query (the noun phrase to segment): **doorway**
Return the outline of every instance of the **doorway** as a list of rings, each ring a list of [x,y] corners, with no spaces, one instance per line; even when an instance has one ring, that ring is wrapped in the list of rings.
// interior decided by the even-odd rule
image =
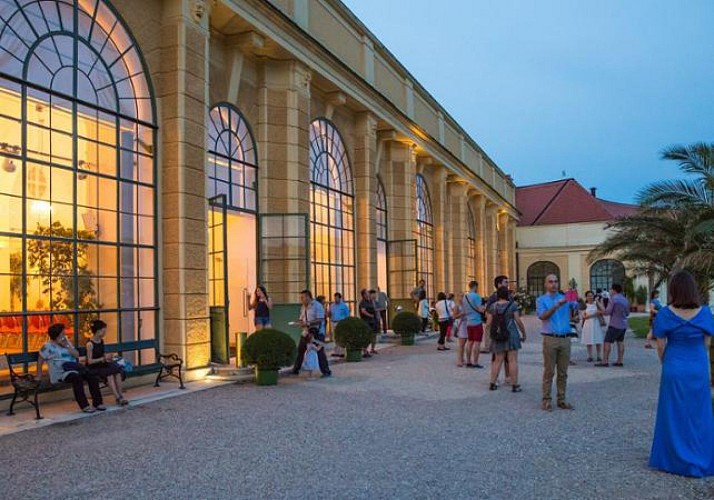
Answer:
[[[250,335],[254,330],[253,321],[253,312],[249,310],[250,296],[257,286],[256,275],[256,215],[229,209],[225,206],[225,194],[209,199],[208,236],[208,251],[209,261],[208,272],[211,342],[211,362],[227,365],[237,352],[236,334],[243,332]]]

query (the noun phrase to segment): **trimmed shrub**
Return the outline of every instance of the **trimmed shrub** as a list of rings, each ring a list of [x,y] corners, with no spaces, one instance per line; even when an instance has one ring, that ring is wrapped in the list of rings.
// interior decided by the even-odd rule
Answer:
[[[281,331],[274,329],[264,329],[249,336],[242,348],[241,358],[244,364],[254,365],[260,370],[278,370],[282,367],[291,365],[296,358],[297,350],[294,340],[287,334]]]
[[[340,321],[337,326],[334,333],[336,344],[349,350],[362,349],[366,348],[372,341],[373,337],[373,333],[367,324],[360,318],[350,317]]]
[[[395,334],[402,336],[403,335],[413,335],[419,333],[421,330],[421,319],[414,312],[404,311],[397,314],[392,320],[392,328]]]

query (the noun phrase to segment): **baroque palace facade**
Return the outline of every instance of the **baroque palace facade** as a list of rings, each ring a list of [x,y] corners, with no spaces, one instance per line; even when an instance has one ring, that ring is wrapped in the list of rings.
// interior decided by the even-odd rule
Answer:
[[[100,317],[109,324],[108,344],[119,344],[141,372],[155,366],[157,352],[178,352],[196,375],[213,360],[224,361],[228,334],[252,329],[247,296],[260,282],[275,300],[274,325],[283,328],[297,315],[299,291],[306,288],[328,297],[339,291],[353,305],[361,288],[381,286],[397,304],[407,301],[417,279],[425,279],[429,297],[440,291],[462,291],[473,277],[487,290],[496,274],[515,275],[515,188],[511,180],[339,0],[0,0],[0,259],[0,352],[35,352],[45,339],[47,324],[64,321],[76,342],[81,342],[90,320]]]

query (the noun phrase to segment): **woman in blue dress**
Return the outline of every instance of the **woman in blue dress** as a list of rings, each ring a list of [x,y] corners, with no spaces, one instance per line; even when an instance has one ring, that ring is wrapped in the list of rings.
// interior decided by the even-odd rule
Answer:
[[[649,465],[654,468],[683,476],[698,477],[714,475],[714,417],[710,387],[708,360],[705,341],[706,337],[714,334],[714,318],[708,306],[702,306],[693,276],[684,270],[671,276],[668,291],[670,304],[657,314],[654,325],[654,334],[657,340],[657,349],[662,365],[659,399],[655,429]]]

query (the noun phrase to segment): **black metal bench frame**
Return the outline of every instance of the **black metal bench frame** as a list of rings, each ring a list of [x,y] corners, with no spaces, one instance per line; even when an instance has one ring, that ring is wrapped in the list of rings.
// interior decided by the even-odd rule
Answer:
[[[160,367],[157,376],[154,387],[160,387],[159,382],[162,380],[170,377],[178,379],[180,385],[179,389],[185,389],[185,387],[181,373],[183,361],[177,354],[173,353],[169,354],[158,354],[158,359]]]
[[[26,402],[35,408],[36,420],[44,418],[40,414],[38,394],[71,387],[71,384],[64,382],[49,384],[37,379],[34,374],[27,372],[17,372],[13,366],[36,364],[39,356],[38,352],[14,354],[5,353],[10,375],[10,379],[14,392],[7,416],[13,416],[15,404]],[[174,353],[166,354],[157,353],[157,359],[159,366],[159,371],[154,386],[159,387],[159,381],[169,377],[178,379],[181,389],[185,389],[181,372],[184,361]],[[121,355],[122,353],[150,347],[149,341],[134,341],[120,344],[106,345],[105,352],[115,352]],[[86,347],[77,347],[78,351],[82,357],[86,356]],[[106,388],[106,379],[101,379],[102,383],[100,387]]]

